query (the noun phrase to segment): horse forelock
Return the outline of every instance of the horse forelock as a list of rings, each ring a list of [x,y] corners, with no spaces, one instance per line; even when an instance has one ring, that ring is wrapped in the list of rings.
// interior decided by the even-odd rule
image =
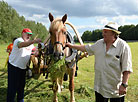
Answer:
[[[62,29],[65,28],[66,30],[66,28],[61,19],[56,19],[52,22],[51,23],[49,30],[50,31],[52,31],[57,30],[58,32]]]

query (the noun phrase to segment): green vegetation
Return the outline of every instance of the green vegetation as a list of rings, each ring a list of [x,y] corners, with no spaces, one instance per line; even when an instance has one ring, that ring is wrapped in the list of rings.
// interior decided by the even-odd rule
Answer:
[[[122,26],[119,27],[119,31],[121,31],[122,32],[120,36],[120,38],[124,39],[125,40],[137,40],[138,38],[138,24],[136,25],[132,25],[134,24],[130,25],[126,25]],[[89,31],[85,31],[82,36],[82,40],[85,41],[97,41],[97,40],[102,38],[102,30],[100,29],[95,29],[97,30]]]
[[[80,61],[79,61],[78,65],[79,69],[78,71],[78,75],[79,76],[75,77],[74,83],[75,81],[75,96],[76,102],[95,102],[94,89],[93,91],[94,81],[94,57],[92,56],[87,57],[89,58],[85,58]],[[45,77],[41,75],[38,80],[34,79],[35,78],[27,79],[25,90],[25,102],[52,102],[53,93],[52,90],[52,84],[50,81],[50,77],[47,79],[45,79]],[[128,90],[126,98],[126,102],[137,102],[138,100],[138,52],[138,42],[129,42],[132,52],[132,56],[133,58],[132,60],[133,64],[133,68],[134,72],[130,75],[129,84]],[[8,53],[5,52],[5,50],[8,44],[4,44],[0,45],[1,50],[0,51],[0,102],[6,102],[7,84],[7,68],[4,68],[4,67]],[[68,81],[67,81],[63,83],[64,88],[62,92],[58,94],[59,102],[69,102],[70,92],[69,94],[68,85]]]
[[[6,42],[11,42],[14,37],[18,37],[21,36],[21,32],[23,28],[30,28],[34,34],[33,35],[34,38],[38,33],[38,37],[44,40],[48,34],[48,32],[44,25],[40,23],[33,21],[25,20],[24,16],[19,16],[15,9],[14,9],[5,2],[4,1],[0,1],[0,43],[4,43],[0,45],[0,96],[0,102],[6,102],[7,86],[7,68],[4,68],[7,56],[6,49],[7,45]],[[76,102],[95,102],[95,97],[93,88],[94,84],[94,57],[92,56],[87,57],[89,58],[85,58],[78,62],[78,68],[79,66],[78,75],[74,80],[75,84],[75,94]],[[35,78],[27,79],[25,90],[25,102],[52,102],[53,93],[52,90],[52,84],[50,81],[50,77],[46,80],[45,77],[41,75],[38,80],[34,79]],[[132,56],[133,68],[134,72],[131,75],[129,81],[129,85],[127,94],[126,98],[126,102],[137,102],[138,100],[138,46],[138,42],[131,42],[129,44],[131,48],[132,52]],[[124,39],[125,40],[137,40],[138,38],[138,25],[127,25],[119,27],[119,29],[122,33],[120,37]],[[82,36],[83,41],[95,41],[103,37],[101,35],[102,31],[98,29],[97,30],[91,31],[85,31]],[[68,88],[68,81],[67,81],[63,83],[64,88],[62,93],[58,94],[59,102],[69,102],[69,98],[70,96]],[[76,37],[74,37],[76,42]]]
[[[21,36],[22,29],[25,28],[29,28],[31,29],[33,33],[33,37],[37,36],[36,35],[43,40],[45,39],[48,34],[48,32],[45,26],[41,23],[33,21],[25,20],[24,16],[22,16],[20,17],[18,13],[17,13],[15,9],[14,9],[5,2],[4,1],[0,1],[0,43],[11,42],[14,37],[18,37]]]
[[[63,77],[64,73],[62,72],[65,72],[66,65],[65,62],[65,55],[64,58],[60,59],[62,60],[56,61],[54,60],[54,56],[52,55],[50,56],[51,60],[51,63],[49,65],[48,70],[50,74],[50,76],[52,80],[57,78],[58,77]]]

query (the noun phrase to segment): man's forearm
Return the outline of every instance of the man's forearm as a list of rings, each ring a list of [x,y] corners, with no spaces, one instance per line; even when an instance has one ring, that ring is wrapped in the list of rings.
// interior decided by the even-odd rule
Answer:
[[[85,45],[73,45],[72,48],[79,50],[83,52],[86,52]]]
[[[122,83],[127,84],[128,82],[129,77],[130,73],[129,71],[124,71],[123,74],[123,78]]]
[[[85,45],[79,45],[68,43],[66,43],[66,46],[70,47],[68,48],[73,48],[79,50],[83,52],[86,52]]]
[[[19,43],[18,47],[20,48],[29,46],[30,45],[34,43],[34,40],[30,40],[28,41]]]
[[[36,39],[27,41],[19,43],[18,47],[20,48],[29,46],[30,45],[34,43],[40,43],[41,41],[42,40],[38,38]]]

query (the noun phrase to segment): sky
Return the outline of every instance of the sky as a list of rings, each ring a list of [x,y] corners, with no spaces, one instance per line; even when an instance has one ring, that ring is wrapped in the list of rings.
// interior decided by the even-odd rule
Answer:
[[[2,0],[8,3],[11,7],[15,9],[20,16],[24,16],[26,20],[31,20],[42,23],[42,24],[46,26],[47,30],[49,29],[50,22],[48,16],[49,12],[51,12],[54,17],[55,18],[60,17],[60,18],[65,14],[67,14],[67,21],[71,22],[76,28],[81,36],[86,30],[92,31],[96,29],[101,29],[110,21],[118,23],[119,26],[128,25],[132,24],[137,25],[138,23],[138,0]],[[71,28],[69,27],[67,27],[68,30],[73,36],[73,32]]]

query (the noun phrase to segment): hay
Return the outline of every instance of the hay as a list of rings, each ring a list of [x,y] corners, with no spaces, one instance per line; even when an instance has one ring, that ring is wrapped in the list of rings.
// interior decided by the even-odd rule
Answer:
[[[88,87],[85,85],[81,85],[79,89],[75,90],[77,93],[82,95],[83,96],[91,97],[93,92],[95,91],[91,88],[89,87]]]
[[[48,70],[50,74],[51,79],[55,79],[61,77],[59,78],[63,77],[64,74],[66,70],[65,57],[64,55],[64,58],[60,59],[62,60],[56,61],[54,60],[54,56],[51,55],[50,59],[51,58],[52,59],[51,62],[48,67]]]

